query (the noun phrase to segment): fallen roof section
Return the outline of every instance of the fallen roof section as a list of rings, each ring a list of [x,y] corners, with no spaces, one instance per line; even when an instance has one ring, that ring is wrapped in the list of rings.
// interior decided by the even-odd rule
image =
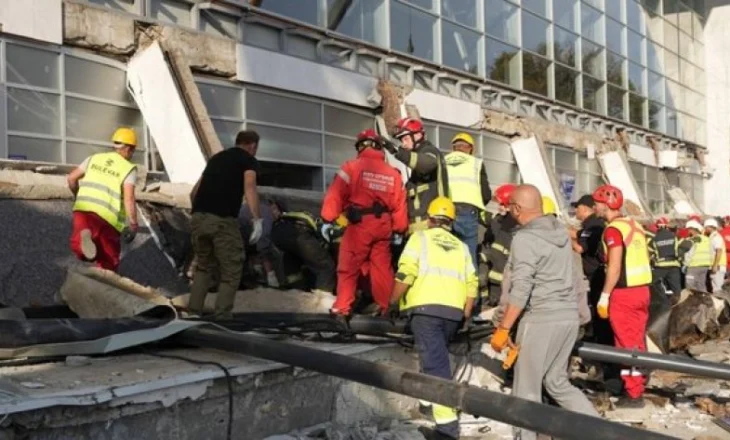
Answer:
[[[632,173],[625,155],[622,151],[610,151],[599,155],[599,159],[604,173],[609,183],[621,189],[625,202],[624,206],[629,215],[638,217],[651,218],[651,213],[642,197]]]
[[[561,205],[563,205],[562,197],[558,197],[557,187],[553,169],[547,161],[545,151],[537,137],[533,136],[526,139],[520,139],[514,140],[511,144],[511,148],[519,169],[523,183],[531,184],[538,188],[541,194],[552,198],[555,203],[559,215],[561,211]]]

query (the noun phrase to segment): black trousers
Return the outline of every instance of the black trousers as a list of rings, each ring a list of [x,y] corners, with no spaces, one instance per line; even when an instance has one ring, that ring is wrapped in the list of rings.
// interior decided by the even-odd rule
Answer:
[[[277,225],[272,231],[272,241],[277,248],[286,254],[288,259],[294,258],[299,260],[302,266],[312,272],[315,278],[314,288],[324,291],[333,293],[336,285],[336,268],[335,263],[328,251],[313,231],[304,228],[296,225]]]
[[[682,289],[681,271],[679,267],[655,267],[652,272],[653,278],[653,284],[657,287],[661,287],[662,284],[667,294],[679,294]]]

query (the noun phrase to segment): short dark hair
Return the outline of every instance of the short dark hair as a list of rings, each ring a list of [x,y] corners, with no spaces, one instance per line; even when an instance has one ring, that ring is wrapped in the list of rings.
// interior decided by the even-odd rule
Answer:
[[[241,131],[237,134],[236,138],[235,143],[238,146],[252,144],[258,144],[260,138],[257,132],[250,130]]]

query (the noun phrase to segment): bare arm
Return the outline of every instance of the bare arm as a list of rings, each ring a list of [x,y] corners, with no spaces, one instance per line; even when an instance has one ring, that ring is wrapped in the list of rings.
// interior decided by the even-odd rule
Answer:
[[[503,319],[499,325],[499,327],[509,330],[512,328],[522,312],[522,308],[518,306],[509,303],[506,308]]]
[[[85,173],[84,169],[77,167],[66,176],[68,186],[72,193],[76,196],[78,192],[79,188],[79,180],[84,177]]]
[[[244,172],[244,179],[245,197],[246,203],[252,214],[253,219],[260,219],[261,217],[259,203],[259,198],[257,190],[257,185],[256,178],[257,180],[256,172],[252,170],[248,170]]]
[[[123,201],[130,227],[132,230],[136,231],[138,227],[136,207],[135,188],[135,184],[123,184]]]
[[[465,319],[470,319],[472,315],[473,311],[474,301],[475,303],[475,298],[469,297],[467,297],[466,303],[464,309],[464,315]]]
[[[606,271],[606,278],[603,289],[603,293],[611,293],[618,282],[620,276],[622,263],[623,249],[620,245],[609,249],[608,251]]]
[[[390,302],[392,304],[398,303],[403,294],[410,288],[410,285],[401,282],[396,280],[394,286],[393,291],[391,295]]]

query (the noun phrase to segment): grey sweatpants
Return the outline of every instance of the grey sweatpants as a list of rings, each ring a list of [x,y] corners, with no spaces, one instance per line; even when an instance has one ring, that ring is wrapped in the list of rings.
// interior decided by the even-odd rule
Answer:
[[[705,267],[687,267],[685,277],[685,282],[686,288],[700,291],[707,292],[706,284],[708,271],[709,268]]]
[[[543,385],[552,398],[564,409],[597,417],[599,415],[586,396],[569,382],[568,369],[569,358],[577,337],[579,326],[578,319],[565,321],[539,322],[519,322],[516,344],[520,346],[520,352],[515,367],[513,395],[530,401],[541,402]],[[519,428],[514,428],[515,439],[530,440],[538,438],[536,433]]]

